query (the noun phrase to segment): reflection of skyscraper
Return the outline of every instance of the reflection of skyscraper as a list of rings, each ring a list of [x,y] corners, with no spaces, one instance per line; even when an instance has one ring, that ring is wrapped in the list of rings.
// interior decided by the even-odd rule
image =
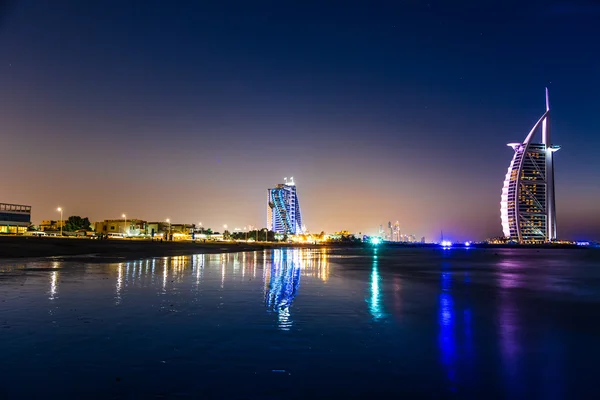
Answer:
[[[284,234],[297,234],[302,232],[302,218],[296,188],[292,177],[289,182],[285,177],[285,183],[276,185],[274,189],[268,189],[268,219],[267,224],[268,228],[274,232]]]
[[[552,144],[550,134],[550,111],[548,93],[546,88],[546,111],[533,127],[523,143],[509,143],[515,152],[506,175],[502,192],[501,205],[501,217],[504,236],[519,242],[543,242],[555,240],[557,236],[556,225],[553,155],[560,147]],[[541,126],[541,143],[534,143],[533,139]]]
[[[274,250],[272,254],[272,261],[270,275],[266,283],[267,289],[265,296],[265,302],[268,309],[279,313],[279,327],[284,330],[288,330],[291,325],[289,308],[297,294],[300,281],[300,264],[294,261],[292,250]]]

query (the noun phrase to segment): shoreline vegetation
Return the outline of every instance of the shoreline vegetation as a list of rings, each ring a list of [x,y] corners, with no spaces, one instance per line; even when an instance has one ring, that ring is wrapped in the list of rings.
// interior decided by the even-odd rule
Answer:
[[[310,244],[266,242],[182,242],[176,241],[168,242],[128,239],[96,240],[80,238],[26,237],[20,236],[0,236],[0,259],[49,258],[63,260],[93,262],[117,262],[125,260],[140,259],[159,257],[256,251],[279,248],[316,248],[355,249],[370,248],[374,246],[367,243],[338,243],[332,242],[317,244]],[[495,249],[507,248],[564,249],[581,249],[581,246],[549,244],[528,245],[473,244],[472,248]],[[384,243],[376,246],[383,249],[388,248],[439,248],[438,244],[418,244]]]

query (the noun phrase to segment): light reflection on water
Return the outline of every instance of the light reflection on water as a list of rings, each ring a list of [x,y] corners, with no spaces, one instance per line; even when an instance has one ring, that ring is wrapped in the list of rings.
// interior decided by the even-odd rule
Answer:
[[[264,283],[265,303],[268,311],[278,313],[278,326],[280,330],[287,331],[291,328],[293,323],[290,309],[294,300],[298,293],[302,275],[315,277],[327,281],[329,268],[325,252],[315,260],[312,256],[315,254],[311,251],[302,251],[298,249],[287,249],[285,250],[275,250],[271,252],[271,269],[265,268],[263,277]]]
[[[600,278],[598,272],[582,260],[578,271],[572,253],[547,259],[513,253],[484,257],[477,250],[436,252],[392,253],[383,249],[369,249],[362,253],[346,256],[327,249],[278,249],[235,254],[215,254],[169,257],[80,266],[66,261],[36,262],[0,267],[0,293],[4,343],[11,343],[2,362],[13,364],[14,379],[26,374],[19,361],[37,358],[48,365],[53,359],[71,358],[74,366],[88,361],[78,359],[80,353],[92,359],[102,360],[102,353],[117,354],[109,361],[98,361],[97,370],[114,365],[162,365],[171,377],[196,369],[225,371],[236,378],[264,383],[273,371],[289,370],[295,386],[301,387],[304,379],[318,381],[320,376],[339,377],[347,385],[335,387],[350,396],[361,393],[360,379],[373,390],[393,389],[401,393],[404,387],[432,397],[446,393],[480,397],[511,397],[552,398],[571,391],[575,395],[593,384],[590,375],[598,355],[594,342],[600,331],[581,307],[598,305],[598,298],[587,282]],[[26,336],[47,322],[38,310],[50,317],[54,331],[44,331],[51,339]],[[48,368],[49,377],[61,368]],[[91,377],[81,376],[81,382],[90,382]],[[563,302],[556,295],[570,296]],[[346,376],[359,376],[349,383]],[[561,267],[567,261],[572,269]]]
[[[439,297],[439,344],[441,361],[445,368],[450,385],[452,391],[456,390],[456,351],[455,324],[455,315],[453,298],[450,291],[451,287],[451,273],[444,270],[448,267],[443,266],[441,277],[441,291]]]
[[[379,320],[385,317],[385,313],[383,311],[382,298],[382,294],[380,288],[380,280],[381,280],[378,269],[378,262],[377,247],[373,251],[373,257],[370,280],[370,296],[367,301],[370,313],[375,321]]]

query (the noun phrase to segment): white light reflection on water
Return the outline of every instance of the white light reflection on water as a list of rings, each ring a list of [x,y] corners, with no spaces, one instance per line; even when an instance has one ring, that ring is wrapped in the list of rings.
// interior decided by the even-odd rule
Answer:
[[[131,270],[131,285],[134,286],[135,286],[137,275],[137,261],[132,261],[134,262],[128,262],[127,265],[132,267]],[[129,272],[128,270],[128,274],[129,276]]]
[[[196,260],[194,268],[195,268],[196,278],[196,285],[198,288],[203,277],[204,267],[205,263],[205,259],[204,254],[199,255],[195,256]]]
[[[163,294],[166,294],[166,285],[168,277],[168,268],[169,258],[167,257],[163,257],[163,283],[162,290]]]
[[[289,331],[293,324],[290,315],[289,307],[284,307],[280,309],[279,308],[278,317],[278,328],[283,331]]]
[[[242,253],[242,278],[246,277],[245,276],[246,262],[246,252]]]
[[[57,296],[58,287],[59,271],[57,270],[59,267],[59,263],[57,262],[53,262],[52,268],[55,269],[50,275],[50,282],[49,299],[54,301]]]
[[[121,294],[123,283],[123,264],[119,262],[117,269],[116,293],[115,300],[115,305],[119,305],[121,301]]]
[[[224,257],[222,255],[221,260],[221,284],[220,286],[222,290],[224,287],[225,278],[226,270],[226,262]]]

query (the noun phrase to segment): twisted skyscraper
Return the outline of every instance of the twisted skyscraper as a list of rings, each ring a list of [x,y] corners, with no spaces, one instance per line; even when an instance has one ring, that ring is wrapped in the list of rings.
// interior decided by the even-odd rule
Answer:
[[[553,155],[561,146],[552,145],[550,131],[550,109],[548,93],[546,88],[546,111],[536,123],[528,134],[523,143],[509,143],[515,152],[506,175],[502,192],[501,205],[501,217],[504,236],[520,243],[548,242],[557,239],[555,200]],[[533,141],[541,129],[541,143]]]
[[[267,224],[268,228],[274,232],[284,234],[298,234],[302,232],[302,218],[296,188],[292,177],[289,182],[285,177],[285,183],[276,185],[274,189],[268,189],[268,219]]]

